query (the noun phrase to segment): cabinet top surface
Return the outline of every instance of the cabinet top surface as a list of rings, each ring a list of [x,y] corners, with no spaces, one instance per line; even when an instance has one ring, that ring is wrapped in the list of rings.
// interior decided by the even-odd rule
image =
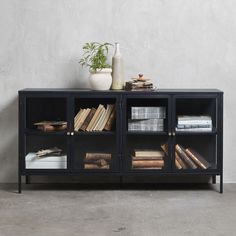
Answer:
[[[176,93],[222,93],[224,92],[218,89],[159,89],[151,91],[135,91],[115,90],[103,90],[103,91],[87,89],[77,89],[65,88],[67,89],[61,88],[26,88],[18,91],[21,93],[22,92],[59,92],[64,93],[68,92],[77,93],[95,93],[118,94],[159,94],[163,93],[167,94]]]

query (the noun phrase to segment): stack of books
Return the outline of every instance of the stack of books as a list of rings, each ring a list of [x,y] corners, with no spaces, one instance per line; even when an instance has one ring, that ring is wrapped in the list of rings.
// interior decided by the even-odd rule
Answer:
[[[56,147],[52,148],[40,150],[38,152],[34,153],[32,152],[27,154],[27,155],[25,158],[25,165],[26,169],[66,169],[67,167],[67,157],[64,155],[62,155],[62,150]]]
[[[177,124],[176,131],[182,131],[199,132],[208,132],[212,131],[212,120],[210,116],[178,116],[177,120]]]
[[[115,106],[114,104],[110,104],[104,105],[100,104],[97,109],[93,108],[90,108],[80,109],[74,118],[74,130],[77,131],[81,130],[82,131],[89,131],[87,132],[96,131],[104,131],[102,130],[110,131],[112,128],[115,118]]]
[[[41,121],[33,124],[38,127],[36,128],[38,129],[45,132],[59,131],[66,130],[67,128],[67,122],[65,121]]]
[[[175,147],[175,164],[177,169],[209,169],[211,166],[211,164],[201,155],[197,152],[191,148],[186,148],[186,149],[182,146],[178,144],[176,144]]]
[[[84,161],[84,169],[110,169],[111,155],[112,157],[111,153],[86,153],[86,155]]]
[[[143,74],[138,74],[140,75],[136,78],[131,78],[131,81],[126,82],[125,86],[125,90],[132,91],[147,91],[154,90],[154,88],[153,83],[149,80],[151,79],[144,78]]]
[[[164,120],[166,117],[166,108],[164,107],[131,107],[131,119],[128,120],[128,131],[163,131],[164,129]]]
[[[162,169],[164,165],[164,155],[165,155],[163,151],[155,150],[139,150],[135,149],[131,155],[132,161],[132,169]]]

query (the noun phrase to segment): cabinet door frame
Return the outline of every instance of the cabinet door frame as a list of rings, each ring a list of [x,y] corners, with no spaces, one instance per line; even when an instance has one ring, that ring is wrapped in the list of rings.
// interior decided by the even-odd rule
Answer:
[[[170,143],[171,145],[171,140],[169,135],[171,131],[172,110],[171,105],[171,95],[167,94],[153,94],[151,93],[147,95],[146,93],[144,94],[143,95],[141,91],[140,94],[124,94],[122,98],[123,102],[122,101],[123,106],[122,113],[122,148],[123,151],[122,156],[122,170],[124,173],[141,174],[155,174],[153,175],[160,174],[164,174],[170,172],[171,172],[171,156],[170,149],[171,151]],[[167,113],[168,115],[167,120],[168,118],[167,125],[167,129],[164,136],[163,134],[159,137],[166,137],[167,142],[169,145],[168,144],[169,155],[168,168],[163,170],[132,170],[130,167],[128,157],[126,156],[127,136],[128,136],[127,129],[127,100],[130,99],[148,99],[146,100],[153,99],[167,99],[168,107]],[[152,134],[153,137],[158,136],[158,134]]]
[[[172,122],[171,120],[172,126],[171,130],[172,140],[172,166],[173,166],[172,170],[173,172],[178,174],[185,173],[204,174],[208,173],[221,174],[222,172],[222,163],[223,155],[224,154],[220,155],[220,151],[222,148],[222,134],[221,121],[223,120],[221,103],[220,101],[221,97],[220,93],[209,93],[209,94],[197,92],[198,93],[186,93],[174,94],[172,97]],[[208,169],[204,170],[200,169],[195,170],[189,169],[181,171],[176,170],[175,167],[175,150],[176,138],[178,137],[178,133],[175,131],[177,116],[176,109],[176,105],[177,99],[215,99],[215,104],[216,108],[214,112],[215,125],[216,130],[211,133],[206,133],[198,134],[199,136],[204,135],[211,135],[215,137],[216,141],[216,145],[214,150],[216,157],[217,166],[213,169]],[[184,136],[187,137],[192,135],[193,134],[189,134]]]
[[[26,139],[27,135],[43,136],[48,137],[53,137],[54,134],[49,134],[43,133],[41,134],[28,131],[26,121],[27,123],[27,99],[32,98],[43,98],[41,99],[48,98],[62,98],[66,99],[66,119],[69,128],[70,121],[69,114],[69,107],[70,105],[68,93],[64,92],[55,92],[51,93],[47,91],[37,92],[24,92],[20,91],[19,94],[19,131],[19,159],[18,165],[19,167],[19,175],[38,175],[42,174],[53,175],[57,175],[60,173],[67,173],[71,170],[69,169],[70,155],[70,143],[69,136],[67,135],[68,127],[67,129],[64,134],[55,134],[57,136],[65,137],[66,141],[67,151],[67,169],[26,169],[25,162],[26,151],[27,147],[26,148],[27,143]]]
[[[71,110],[70,114],[71,118],[71,132],[74,132],[74,121],[75,107],[75,103],[76,99],[99,99],[111,99],[115,99],[116,103],[115,105],[116,113],[116,128],[114,136],[116,140],[115,141],[116,152],[115,159],[112,163],[113,163],[113,169],[107,170],[85,170],[81,168],[76,168],[75,161],[75,152],[76,144],[75,139],[79,137],[89,137],[90,135],[95,137],[99,137],[99,135],[93,134],[86,134],[76,135],[76,133],[73,134],[75,135],[70,136],[70,140],[71,146],[70,145],[71,157],[71,167],[70,171],[76,174],[80,173],[87,174],[102,174],[106,173],[107,174],[120,172],[120,158],[122,151],[120,147],[121,147],[121,138],[120,140],[121,134],[121,107],[122,107],[120,95],[115,94],[104,93],[92,91],[90,92],[72,92],[71,95]],[[101,133],[101,137],[108,137],[107,135],[103,136]]]

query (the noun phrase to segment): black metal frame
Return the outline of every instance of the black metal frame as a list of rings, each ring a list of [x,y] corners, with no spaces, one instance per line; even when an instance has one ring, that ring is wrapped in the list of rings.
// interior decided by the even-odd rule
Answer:
[[[223,193],[223,92],[215,89],[175,90],[161,90],[150,92],[137,92],[115,91],[101,91],[62,89],[25,89],[19,91],[19,153],[18,176],[18,190],[21,194],[22,176],[26,176],[26,184],[30,183],[30,175],[115,175],[120,177],[120,184],[122,184],[122,176],[147,175],[203,175],[212,176],[212,183],[216,184],[216,176],[220,175],[220,193]],[[176,139],[179,135],[192,135],[190,134],[179,134],[175,131],[176,99],[181,98],[187,99],[192,98],[198,99],[207,98],[212,98],[216,99],[216,110],[215,112],[217,129],[207,135],[214,135],[217,139],[217,146],[215,151],[217,155],[217,168],[205,170],[194,170],[176,171],[174,167],[174,147]],[[92,99],[114,99],[116,102],[116,132],[108,134],[115,138],[116,154],[116,161],[113,166],[114,168],[109,171],[84,171],[74,168],[73,153],[76,137],[93,136],[97,135],[102,138],[105,133],[87,134],[75,134],[73,128],[75,99]],[[135,136],[144,135],[149,135],[154,139],[157,137],[164,137],[168,140],[169,146],[170,159],[169,168],[156,171],[152,170],[138,171],[132,171],[127,164],[126,148],[127,136],[134,135],[127,132],[126,128],[127,118],[127,99],[153,100],[157,99],[167,99],[168,107],[168,123],[165,132],[148,133],[142,134],[138,133],[134,134]],[[66,137],[67,143],[67,154],[68,160],[67,165],[67,169],[62,170],[28,169],[25,168],[26,136],[29,135],[60,135]],[[50,134],[46,133],[37,132],[26,129],[26,117],[27,113],[26,104],[27,98],[33,98],[31,97],[42,98],[52,97],[65,98],[67,106],[66,110],[67,114],[68,128],[67,132],[55,133]],[[205,133],[200,133],[196,135],[206,135]]]

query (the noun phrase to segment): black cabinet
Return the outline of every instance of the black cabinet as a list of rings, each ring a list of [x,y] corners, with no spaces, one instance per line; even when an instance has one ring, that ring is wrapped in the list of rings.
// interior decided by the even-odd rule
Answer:
[[[81,175],[85,174],[94,175],[119,175],[121,182],[124,175],[143,175],[147,174],[154,175],[210,175],[215,183],[217,175],[220,175],[220,192],[223,192],[223,92],[215,89],[197,90],[161,90],[149,92],[104,91],[48,89],[25,89],[19,91],[19,193],[21,189],[21,176],[26,176],[26,180],[31,175]],[[115,122],[109,131],[96,131],[90,132],[74,131],[74,118],[80,109],[96,108],[100,105],[113,104],[116,112]],[[157,107],[163,109],[165,114],[157,125],[159,129],[153,129],[145,124],[146,129],[140,130],[129,128],[133,107]],[[200,154],[209,165],[207,168],[189,168],[178,168],[178,154],[176,150],[176,145],[195,150]],[[137,162],[133,161],[132,153],[136,150],[162,150],[164,144],[165,148],[163,159],[155,162],[161,163],[161,168],[136,168]],[[211,116],[212,128],[204,131],[200,129],[193,132],[187,129],[177,130],[178,117],[183,116]],[[103,152],[110,153],[111,157],[109,168],[98,169],[84,168],[84,159],[88,152]],[[44,132],[37,129],[34,123],[44,120],[62,120],[67,122],[67,129],[49,132]],[[62,151],[62,156],[49,159],[42,157],[35,166],[33,161],[35,151],[58,146]]]

